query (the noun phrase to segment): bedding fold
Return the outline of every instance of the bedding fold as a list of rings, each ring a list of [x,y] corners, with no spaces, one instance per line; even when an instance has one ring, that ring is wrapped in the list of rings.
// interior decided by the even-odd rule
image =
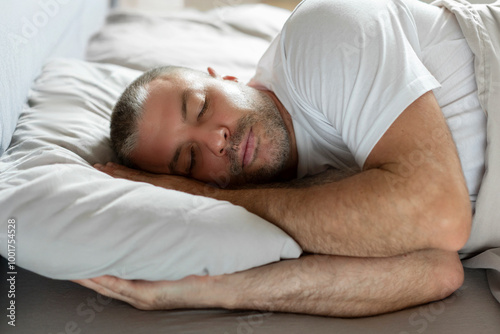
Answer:
[[[467,243],[461,251],[461,257],[468,260],[463,261],[464,267],[487,269],[490,288],[496,299],[500,302],[500,210],[498,210],[500,203],[500,64],[500,1],[490,4],[473,5],[464,0],[440,0],[432,3],[446,8],[455,14],[466,39],[475,57],[475,73],[480,103],[487,116],[487,143],[485,164],[486,168],[477,199],[475,212],[473,218],[471,235]]]

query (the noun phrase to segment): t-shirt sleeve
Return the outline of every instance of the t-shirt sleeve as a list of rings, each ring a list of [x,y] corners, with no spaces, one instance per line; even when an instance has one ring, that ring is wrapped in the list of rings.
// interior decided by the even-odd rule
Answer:
[[[287,77],[297,96],[307,108],[307,112],[324,114],[326,126],[333,127],[353,156],[358,165],[362,167],[371,150],[395,120],[410,104],[427,91],[438,88],[439,84],[418,57],[420,50],[417,30],[411,13],[402,0],[310,0],[302,2],[292,15],[282,33],[282,39]]]

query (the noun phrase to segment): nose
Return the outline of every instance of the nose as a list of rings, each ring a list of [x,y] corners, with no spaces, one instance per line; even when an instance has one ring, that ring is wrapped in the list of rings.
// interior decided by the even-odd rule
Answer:
[[[228,143],[229,130],[225,127],[221,126],[211,131],[208,136],[207,140],[207,144],[208,148],[212,151],[214,155],[218,156],[222,156],[226,153],[225,151],[227,147]]]

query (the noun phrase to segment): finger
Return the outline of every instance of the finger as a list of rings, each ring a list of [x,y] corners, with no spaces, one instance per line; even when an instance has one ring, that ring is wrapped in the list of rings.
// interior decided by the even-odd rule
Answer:
[[[119,296],[119,299],[127,302],[141,309],[152,309],[154,305],[150,293],[148,293],[147,288],[152,282],[141,280],[129,280],[120,278],[113,276],[102,276],[91,279],[93,282],[104,288],[111,293]]]
[[[90,279],[92,283],[97,285],[103,288],[112,293],[120,296],[126,298],[136,299],[140,298],[140,295],[134,297],[134,292],[135,290],[133,286],[135,281],[121,279],[117,277],[111,276],[101,276]]]
[[[120,164],[112,162],[107,162],[105,166],[111,168],[115,170],[135,170]]]
[[[152,183],[153,176],[147,173],[135,170],[126,170],[120,169],[122,170],[113,170],[110,175],[111,175],[117,178],[127,179],[133,181],[141,182]]]
[[[129,168],[124,166],[111,163],[107,163],[106,170],[108,170],[110,175],[118,178],[122,178],[134,181],[150,183],[154,183],[155,179],[159,177],[159,175],[146,172],[139,170]]]
[[[97,292],[102,295],[116,299],[121,299],[122,296],[100,284],[96,282],[91,279],[83,279],[79,280],[73,280],[73,282],[77,283],[85,287],[93,290]]]
[[[147,304],[143,301],[129,295],[129,293],[124,293],[124,290],[117,290],[117,280],[129,282],[112,276],[103,276],[97,278],[78,280],[74,280],[72,281],[93,290],[102,295],[125,302],[137,308],[142,309],[150,309],[150,305]],[[135,291],[129,288],[127,291]]]
[[[94,168],[98,170],[111,176],[113,176],[112,173],[113,171],[114,170],[109,167],[105,165],[99,164],[101,163],[97,163],[93,165]]]
[[[105,170],[105,166],[101,165],[103,164],[97,163],[92,166],[99,171],[103,172],[107,174],[108,174]]]
[[[141,172],[121,165],[109,162],[105,165],[98,164],[94,165],[95,168],[107,174],[116,178],[121,178],[126,179],[133,180],[137,181],[138,176]]]
[[[90,279],[83,279],[79,280],[72,280],[72,281],[97,292],[102,295],[116,299],[120,299],[118,294],[114,293],[114,292],[98,284]]]
[[[130,176],[143,174],[143,172],[137,169],[130,168],[122,165],[111,162],[108,162],[104,167],[104,169],[112,172],[117,175],[132,175]]]

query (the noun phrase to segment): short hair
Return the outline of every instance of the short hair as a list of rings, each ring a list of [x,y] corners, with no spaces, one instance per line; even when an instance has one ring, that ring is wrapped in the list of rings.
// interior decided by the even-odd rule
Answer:
[[[144,105],[149,95],[148,88],[148,84],[154,80],[180,70],[186,70],[186,68],[175,66],[162,66],[147,71],[132,82],[124,91],[113,108],[110,126],[110,134],[111,146],[121,163],[130,167],[136,167],[130,159],[130,155],[137,145],[138,139],[138,124],[142,117],[144,109]]]

